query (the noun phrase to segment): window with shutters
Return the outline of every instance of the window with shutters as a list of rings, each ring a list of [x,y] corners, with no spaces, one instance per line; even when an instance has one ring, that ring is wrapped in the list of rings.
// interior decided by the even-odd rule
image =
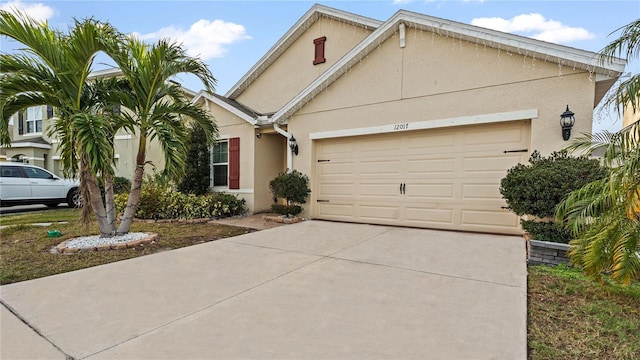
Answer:
[[[214,187],[224,186],[224,187],[228,186],[228,169],[229,165],[228,158],[229,160],[228,151],[228,141],[219,141],[214,145],[212,154],[213,184]]]
[[[213,146],[211,154],[211,185],[215,188],[227,188],[230,190],[235,190],[240,189],[240,138],[235,138],[219,141]]]

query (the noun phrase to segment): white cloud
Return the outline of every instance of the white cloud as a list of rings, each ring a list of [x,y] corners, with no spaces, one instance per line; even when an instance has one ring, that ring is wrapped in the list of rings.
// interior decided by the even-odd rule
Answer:
[[[201,19],[196,22],[187,30],[173,26],[166,27],[161,29],[156,32],[145,34],[133,33],[143,40],[157,40],[161,38],[169,38],[183,44],[190,56],[197,56],[204,60],[223,56],[226,50],[225,46],[239,41],[252,38],[246,32],[245,26],[220,20],[208,21],[210,20]]]
[[[16,10],[20,12],[25,13],[35,20],[41,22],[47,21],[50,18],[54,16],[56,12],[54,8],[48,6],[41,3],[33,3],[31,2],[25,3],[19,0],[12,1],[6,2],[0,5],[0,9],[15,14]]]
[[[474,18],[471,22],[472,25],[483,27],[505,32],[516,33],[521,33],[532,38],[549,42],[558,43],[566,43],[579,40],[585,40],[595,38],[594,34],[583,28],[577,27],[571,27],[554,20],[546,19],[540,13],[532,13],[528,14],[523,14],[516,16],[511,19],[506,19],[498,17],[486,18]]]

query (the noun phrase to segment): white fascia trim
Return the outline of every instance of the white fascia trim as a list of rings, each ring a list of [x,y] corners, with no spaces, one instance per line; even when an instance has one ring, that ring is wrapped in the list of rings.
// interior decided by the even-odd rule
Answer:
[[[196,95],[192,101],[194,104],[202,98],[212,102],[240,118],[255,126],[257,122],[257,120],[234,107],[219,99],[215,97],[210,95],[203,90]]]
[[[132,139],[132,135],[130,134],[126,134],[128,135],[116,135],[114,138],[114,140],[128,140]]]
[[[310,133],[308,138],[312,140],[353,136],[401,132],[459,126],[495,123],[521,120],[534,119],[538,117],[538,109],[530,109],[516,111],[451,118],[422,121],[397,123],[372,127],[358,128],[331,131]]]
[[[385,40],[394,33],[401,23],[410,27],[458,37],[461,41],[480,42],[488,42],[489,46],[516,53],[523,54],[556,63],[565,61],[564,66],[572,67],[579,64],[596,73],[617,78],[623,73],[627,60],[615,59],[611,63],[600,64],[597,53],[591,52],[488,29],[411,12],[400,10],[349,52],[272,116],[271,122],[285,123],[293,114],[295,109],[305,105],[319,90],[327,87],[362,58],[378,47],[378,44]]]
[[[225,97],[231,98],[235,98],[241,94],[263,71],[276,61],[281,54],[307,30],[308,26],[317,20],[316,15],[325,15],[329,17],[342,20],[364,26],[370,29],[374,29],[384,23],[381,21],[329,7],[317,4],[315,4],[278,40],[256,64],[226,93]]]
[[[21,143],[13,144],[12,143],[11,148],[36,148],[47,149],[51,149],[51,145],[37,143],[27,142],[25,143]]]

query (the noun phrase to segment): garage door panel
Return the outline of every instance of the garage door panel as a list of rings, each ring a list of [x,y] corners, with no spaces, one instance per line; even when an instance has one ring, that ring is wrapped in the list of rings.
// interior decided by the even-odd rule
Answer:
[[[505,210],[501,211],[493,210],[462,210],[461,217],[462,225],[473,226],[500,227],[502,228],[518,226],[519,220],[509,212]]]
[[[440,152],[444,149],[449,148],[455,145],[456,139],[455,134],[444,134],[442,132],[438,133],[433,133],[427,141],[423,136],[409,136],[407,143],[407,148],[410,150],[427,150],[430,152]]]
[[[323,203],[318,205],[318,212],[319,216],[330,219],[340,220],[344,220],[348,221],[355,216],[354,206],[349,204],[329,204]]]
[[[463,169],[465,173],[470,172],[482,172],[486,173],[491,172],[497,174],[505,174],[505,170],[515,165],[519,162],[520,157],[504,156],[469,156],[463,158]]]
[[[417,175],[421,175],[440,174],[445,173],[452,174],[454,171],[454,163],[455,159],[452,157],[445,158],[423,159],[411,159],[407,160],[408,165],[407,170],[408,174]]]
[[[355,171],[355,162],[341,162],[343,163],[334,162],[332,163],[322,163],[319,167],[319,175],[324,176],[347,175],[354,175]]]
[[[391,152],[399,151],[401,149],[401,145],[394,139],[385,139],[365,138],[360,141],[357,145],[355,150],[361,153],[366,156],[387,155]],[[354,150],[352,147],[351,151]]]
[[[405,214],[405,220],[417,224],[423,224],[427,223],[434,224],[443,224],[452,225],[454,217],[453,210],[451,209],[439,209],[419,207],[407,207]]]
[[[395,205],[372,205],[362,204],[358,206],[358,213],[360,220],[366,221],[370,220],[389,219],[398,218],[399,214],[399,206]]]
[[[319,190],[318,195],[322,197],[331,196],[348,196],[352,197],[354,193],[354,183],[324,183],[319,186]]]
[[[401,173],[402,165],[397,159],[388,159],[384,160],[380,160],[362,161],[359,165],[357,171],[359,175],[364,176],[369,176],[373,175],[380,176],[397,176]]]
[[[530,137],[530,121],[516,121],[505,123],[464,126],[431,130],[410,131],[380,135],[369,135],[317,141],[316,154],[317,159],[327,159],[317,165],[315,191],[318,202],[314,215],[323,219],[470,231],[521,234],[518,216],[501,208],[506,203],[499,192],[500,181],[511,167],[527,160]],[[504,152],[521,150],[525,152]],[[406,184],[401,191],[400,184]]]
[[[492,183],[494,184],[466,184],[462,185],[462,200],[481,200],[496,201],[501,204],[504,203],[499,190],[499,184]]]
[[[396,200],[398,197],[400,192],[399,187],[399,182],[395,182],[385,183],[373,182],[369,183],[365,182],[360,182],[359,188],[358,195],[362,197],[384,197],[390,200]]]
[[[502,123],[483,127],[477,127],[473,129],[468,129],[463,136],[463,146],[478,145],[487,145],[492,148],[494,148],[499,144],[519,144],[525,141],[528,141],[528,135],[522,127],[518,124],[506,124]]]
[[[427,201],[430,199],[438,199],[436,198],[450,199],[453,197],[455,184],[444,184],[440,183],[428,184],[416,184],[410,183],[409,187],[406,191],[406,197],[412,200],[421,201]]]
[[[329,147],[323,148],[323,155],[326,157],[331,157],[335,159],[338,159],[347,155],[353,150],[353,145],[350,141],[345,141],[342,139],[344,141],[335,142]]]

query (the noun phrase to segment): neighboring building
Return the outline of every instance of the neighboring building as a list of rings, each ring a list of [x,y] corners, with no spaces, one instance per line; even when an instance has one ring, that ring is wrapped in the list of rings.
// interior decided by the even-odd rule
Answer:
[[[383,22],[316,4],[274,45],[224,97],[201,92],[192,100],[210,110],[220,130],[220,145],[214,150],[212,176],[213,188],[239,194],[253,212],[265,211],[274,202],[267,183],[278,173],[290,167],[309,175],[312,193],[305,207],[307,217],[319,219],[510,234],[521,234],[517,216],[507,210],[499,192],[500,181],[514,164],[526,162],[533,149],[547,154],[568,144],[561,136],[560,115],[568,105],[576,117],[573,134],[591,131],[593,109],[624,70],[624,59],[607,65],[599,64],[595,53],[401,10]]]
[[[640,111],[636,111],[634,112],[632,107],[630,104],[624,107],[623,118],[623,128],[630,125],[631,124],[640,120]]]
[[[11,147],[5,148],[0,148],[1,151],[5,153],[6,159],[2,159],[0,154],[0,160],[23,162],[42,167],[62,177],[62,167],[59,153],[57,153],[57,139],[49,137],[47,133],[47,128],[54,115],[53,109],[49,106],[41,106],[39,107],[31,107],[13,115],[10,121],[14,126],[10,131],[12,139]],[[135,169],[135,157],[137,152],[139,138],[138,134],[133,134],[121,132],[115,136],[114,143],[115,150],[114,154],[116,167],[116,176],[121,176],[131,180]],[[160,147],[155,142],[151,142],[148,146],[146,157],[149,163],[145,169],[145,174],[151,174],[154,170],[158,172],[164,168],[164,158]],[[103,78],[117,76],[121,73],[119,69],[107,69],[93,72],[89,78]],[[184,91],[192,97],[196,94],[186,89]]]

